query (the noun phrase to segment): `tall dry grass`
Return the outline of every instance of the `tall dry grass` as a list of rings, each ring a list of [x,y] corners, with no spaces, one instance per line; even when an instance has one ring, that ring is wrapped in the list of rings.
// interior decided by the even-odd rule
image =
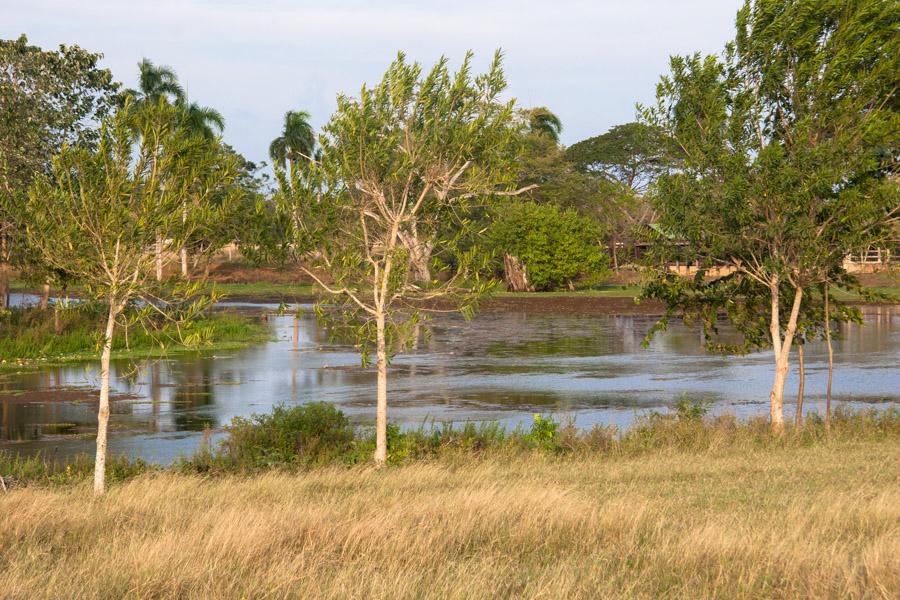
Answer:
[[[385,470],[328,468],[301,474],[270,473],[251,477],[229,476],[209,479],[166,472],[145,475],[114,487],[105,499],[93,500],[88,486],[20,489],[0,497],[0,598],[530,598],[900,598],[900,443],[895,439],[827,443],[806,447],[683,453],[662,451],[629,458],[535,455],[459,460],[448,458]]]

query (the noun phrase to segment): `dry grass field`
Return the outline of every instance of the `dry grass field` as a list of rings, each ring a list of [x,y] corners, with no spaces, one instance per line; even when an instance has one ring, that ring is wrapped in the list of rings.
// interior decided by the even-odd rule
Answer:
[[[7,599],[68,598],[647,598],[900,598],[900,439],[877,440],[841,440],[800,447],[685,452],[657,451],[637,457],[523,455],[454,460],[452,456],[383,470],[332,467],[303,472],[205,478],[168,472],[150,473],[114,486],[106,498],[93,500],[87,483],[61,487],[26,487],[0,496],[0,597]]]

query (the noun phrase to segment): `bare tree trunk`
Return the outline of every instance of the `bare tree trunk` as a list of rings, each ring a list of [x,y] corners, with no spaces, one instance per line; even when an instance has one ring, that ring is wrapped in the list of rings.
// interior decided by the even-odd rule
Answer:
[[[409,227],[409,231],[399,231],[398,234],[402,243],[407,251],[413,279],[416,283],[431,283],[430,261],[433,250],[433,246],[432,242],[428,240],[422,241],[419,238],[417,228],[414,221]]]
[[[162,281],[163,271],[163,259],[162,255],[163,251],[163,241],[161,236],[157,236],[155,251],[155,256],[156,278],[157,281]]]
[[[295,314],[293,324],[293,347],[295,350],[299,349],[299,336],[300,328],[299,317]]]
[[[50,286],[49,281],[43,284],[42,294],[39,307],[40,307],[40,310],[44,311],[48,308],[49,302],[50,290]]]
[[[105,332],[104,344],[101,356],[101,384],[98,415],[98,427],[96,445],[96,451],[94,475],[94,495],[101,495],[105,493],[106,484],[105,477],[105,469],[107,454],[107,442],[108,424],[110,411],[109,402],[110,356],[116,316],[119,309],[115,300],[111,298],[109,309],[107,324]]]
[[[770,330],[775,358],[775,377],[772,390],[770,394],[770,419],[772,428],[779,432],[783,431],[784,425],[783,402],[785,384],[789,369],[789,358],[791,346],[796,329],[802,295],[802,288],[796,287],[792,308],[783,339],[781,334],[780,317],[780,301],[779,282],[778,278],[774,278],[770,284],[771,296],[771,307]]]
[[[826,402],[826,427],[830,427],[831,417],[832,384],[833,378],[833,351],[830,324],[831,319],[830,314],[829,291],[827,286],[824,287],[824,310],[825,314],[824,327],[828,358],[827,379]]]
[[[383,310],[379,310],[376,316],[377,336],[376,345],[377,367],[377,394],[376,417],[376,447],[374,458],[377,465],[381,466],[386,463],[387,453],[387,360],[385,326],[385,316]]]
[[[185,242],[180,249],[181,263],[181,271],[182,277],[186,279],[189,275],[188,268],[188,254],[187,245]],[[182,207],[182,223],[186,223],[188,214],[187,204],[185,202]]]
[[[5,309],[9,308],[10,302],[10,281],[9,283],[10,275],[10,268],[8,263],[3,262],[0,266],[0,309]]]
[[[517,292],[530,291],[530,286],[528,281],[526,265],[518,258],[509,254],[504,254],[504,273],[507,286],[509,291]]]
[[[799,342],[797,347],[798,355],[799,378],[798,391],[795,426],[799,428],[803,422],[803,406],[805,386],[805,372],[804,349],[804,344]]]

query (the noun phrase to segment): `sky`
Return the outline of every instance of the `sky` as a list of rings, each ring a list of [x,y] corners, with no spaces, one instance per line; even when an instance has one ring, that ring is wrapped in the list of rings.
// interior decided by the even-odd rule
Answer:
[[[457,0],[453,2],[401,0],[321,2],[274,0],[0,0],[0,38],[13,38],[25,32],[31,43],[46,48],[72,43],[105,55],[102,64],[129,88],[136,84],[138,61],[143,57],[175,69],[191,100],[218,109],[226,118],[225,140],[252,161],[265,161],[269,142],[280,133],[285,110],[309,110],[316,128],[325,123],[334,109],[337,93],[354,94],[363,83],[376,84],[398,51],[428,67],[444,54],[456,66],[469,48],[476,53],[475,67],[485,69],[495,49],[502,47],[509,94],[522,106],[547,106],[561,118],[564,126],[562,140],[566,145],[604,132],[614,125],[634,120],[636,102],[651,103],[657,81],[667,71],[669,56],[697,52],[718,54],[733,35],[734,17],[742,0]]]

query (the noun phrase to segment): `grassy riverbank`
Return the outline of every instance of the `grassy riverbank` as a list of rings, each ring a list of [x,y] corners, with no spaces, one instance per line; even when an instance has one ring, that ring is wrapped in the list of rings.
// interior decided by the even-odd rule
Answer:
[[[107,498],[92,500],[88,483],[64,487],[31,487],[0,495],[0,569],[4,574],[2,597],[15,598],[267,598],[271,597],[328,598],[595,598],[599,597],[670,598],[848,597],[891,598],[900,593],[900,498],[897,436],[839,436],[818,442],[754,448],[739,444],[704,450],[651,449],[638,455],[558,454],[539,452],[486,455],[475,459],[451,455],[386,469],[329,467],[296,473],[272,471],[257,475],[207,478],[170,472],[150,473],[113,486]]]
[[[55,317],[53,309],[43,310],[35,308],[12,310],[0,315],[0,361],[8,365],[89,360],[98,357],[104,314],[102,307],[79,306],[59,313]],[[271,335],[267,327],[241,316],[219,313],[212,313],[179,328],[172,324],[162,324],[150,334],[138,325],[127,330],[120,327],[113,340],[113,358],[143,358],[202,350],[231,349],[266,340]]]
[[[0,556],[4,598],[273,598],[598,598],[760,598],[894,598],[900,591],[900,416],[897,412],[838,414],[830,428],[815,418],[802,428],[774,435],[761,419],[741,423],[730,417],[703,418],[696,405],[684,404],[675,415],[649,417],[622,433],[604,427],[581,433],[538,418],[530,430],[508,433],[491,426],[392,433],[392,466],[379,470],[355,459],[371,451],[368,433],[349,430],[337,411],[293,409],[232,424],[229,444],[167,469],[113,460],[109,495],[99,500],[91,496],[89,460],[50,473],[45,462],[0,456],[11,490],[0,494]]]

